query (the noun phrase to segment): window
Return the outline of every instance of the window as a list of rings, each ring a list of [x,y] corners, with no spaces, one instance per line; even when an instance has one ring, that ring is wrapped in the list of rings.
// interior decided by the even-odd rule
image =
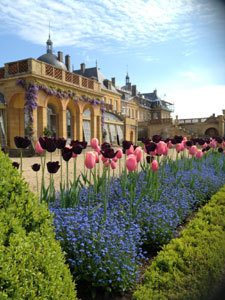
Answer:
[[[116,113],[118,109],[118,103],[116,99],[115,101],[115,109]]]
[[[140,120],[140,111],[138,111],[138,120]]]

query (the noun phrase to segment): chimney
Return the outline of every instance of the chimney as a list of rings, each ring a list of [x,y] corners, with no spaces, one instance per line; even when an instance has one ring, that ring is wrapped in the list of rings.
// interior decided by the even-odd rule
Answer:
[[[59,51],[58,52],[58,60],[61,62],[63,62],[63,52]]]
[[[115,77],[114,77],[112,78],[111,79],[112,84],[115,88]]]
[[[132,85],[132,96],[137,96],[136,85]]]
[[[65,64],[67,68],[67,69],[70,73],[70,57],[71,56],[67,55],[65,57]]]
[[[84,73],[85,71],[85,63],[81,63],[80,67],[81,65],[81,72]]]

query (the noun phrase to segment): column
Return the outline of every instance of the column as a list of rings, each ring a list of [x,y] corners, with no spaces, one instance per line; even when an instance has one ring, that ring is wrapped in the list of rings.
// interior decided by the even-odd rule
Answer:
[[[47,108],[45,107],[38,106],[37,109],[37,125],[39,138],[41,136],[43,136],[43,132],[45,127],[47,127]]]
[[[61,110],[58,115],[58,135],[61,139],[62,137],[66,139],[67,137],[66,119],[66,110]]]

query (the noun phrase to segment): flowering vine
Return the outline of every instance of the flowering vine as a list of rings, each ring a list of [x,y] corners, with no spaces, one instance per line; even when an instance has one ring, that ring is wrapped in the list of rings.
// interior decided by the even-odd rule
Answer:
[[[48,87],[44,85],[40,85],[35,83],[29,83],[27,86],[25,79],[21,78],[16,80],[16,85],[20,85],[26,90],[25,97],[26,102],[24,108],[24,109],[28,111],[29,118],[29,122],[28,126],[32,129],[33,115],[33,110],[37,108],[38,104],[36,100],[37,100],[38,96],[38,91],[41,90],[45,92],[47,94],[51,96],[55,96],[59,98],[59,99],[68,98],[76,102],[82,101],[87,102],[95,106],[97,105],[101,105],[101,110],[102,114],[101,125],[102,131],[104,128],[104,120],[105,104],[103,101],[96,99],[92,99],[85,96],[79,97],[74,93],[70,91],[62,91],[59,89],[55,89]]]

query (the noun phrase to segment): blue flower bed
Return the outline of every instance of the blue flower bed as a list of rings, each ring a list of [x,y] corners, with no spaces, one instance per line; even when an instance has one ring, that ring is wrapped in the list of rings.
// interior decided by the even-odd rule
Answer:
[[[87,207],[88,189],[81,189],[79,202],[75,208],[60,208],[60,198],[57,204],[51,204],[50,209],[54,214],[54,221],[56,236],[66,254],[66,259],[70,266],[71,271],[79,288],[79,282],[86,282],[86,288],[92,291],[101,288],[107,292],[122,292],[130,290],[139,277],[138,269],[144,256],[142,249],[143,243],[158,248],[162,245],[169,242],[177,233],[179,227],[185,219],[189,215],[200,206],[225,183],[225,162],[224,155],[217,155],[216,161],[212,154],[200,163],[194,159],[190,165],[188,159],[166,163],[159,171],[155,180],[155,188],[150,187],[147,177],[149,170],[143,171],[137,175],[136,186],[132,193],[134,197],[132,204],[130,190],[122,188],[122,179],[111,178],[106,219],[103,218],[104,212],[103,202],[104,195],[99,194],[94,195],[91,188],[91,200],[89,213]],[[132,182],[134,175],[128,174],[128,181]]]

